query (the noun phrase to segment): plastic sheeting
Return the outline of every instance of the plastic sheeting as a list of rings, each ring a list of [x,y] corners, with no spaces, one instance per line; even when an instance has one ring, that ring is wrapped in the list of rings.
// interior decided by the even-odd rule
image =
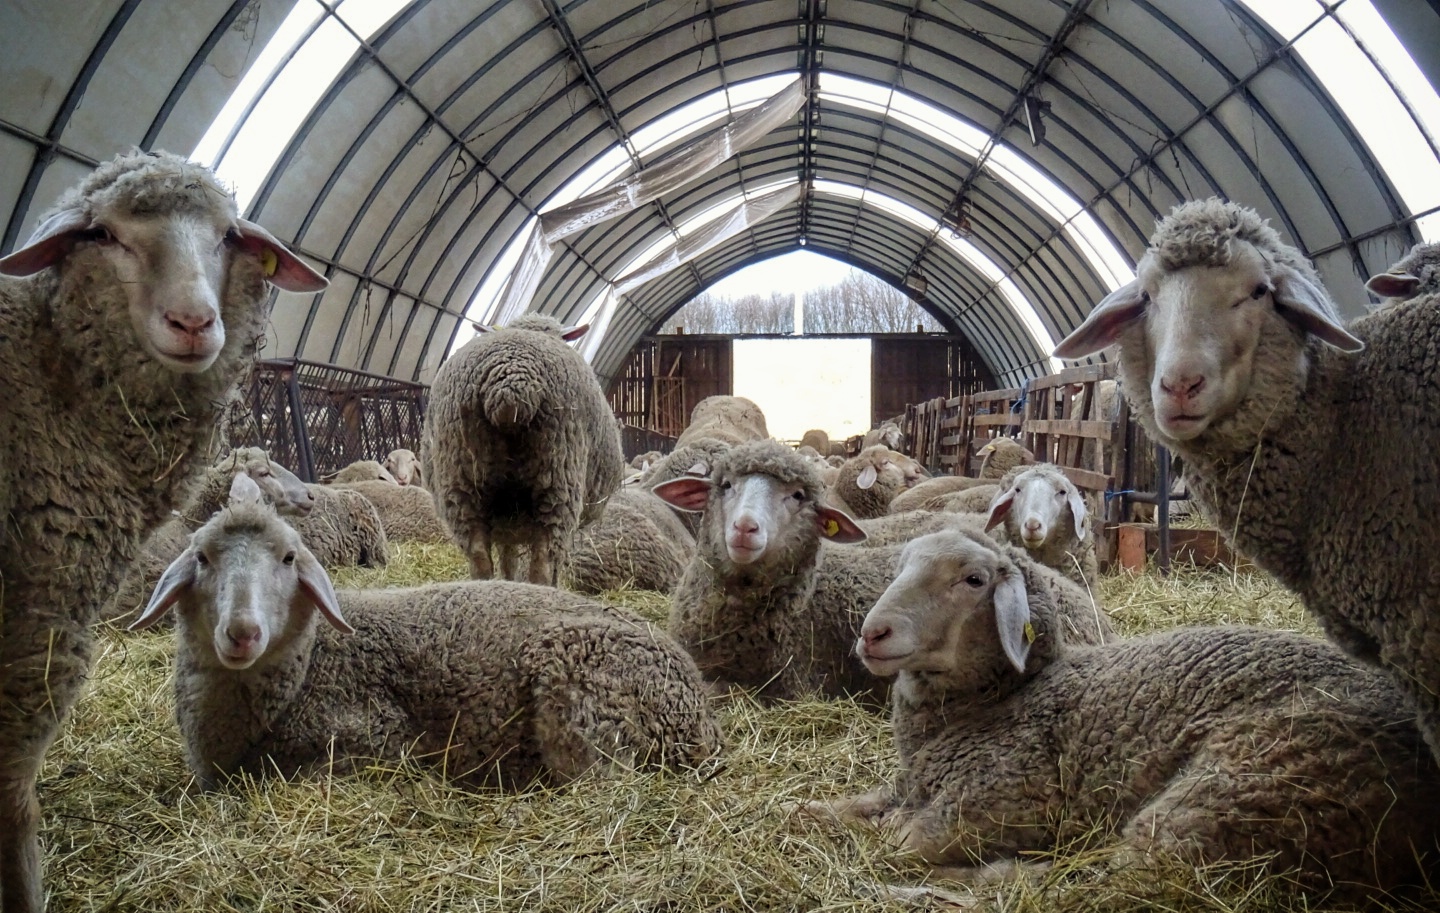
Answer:
[[[563,238],[620,215],[631,212],[663,196],[694,183],[737,154],[753,146],[773,130],[792,119],[806,100],[803,82],[798,79],[759,106],[736,117],[734,121],[655,165],[644,169],[597,192],[540,215],[540,229],[533,232],[492,322],[503,325],[526,311],[554,253],[554,245]]]

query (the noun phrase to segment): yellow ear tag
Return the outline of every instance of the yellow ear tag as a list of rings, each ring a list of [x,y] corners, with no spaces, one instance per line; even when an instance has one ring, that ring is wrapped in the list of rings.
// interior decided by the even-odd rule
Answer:
[[[261,257],[263,272],[265,276],[269,277],[274,275],[278,268],[278,257],[274,251],[264,247],[261,252]]]
[[[1024,634],[1027,644],[1033,644],[1036,638],[1036,634],[1032,623],[1027,622],[1024,627]]]
[[[833,519],[827,519],[824,529],[825,535],[832,538],[837,535],[840,529],[840,525],[837,520]]]

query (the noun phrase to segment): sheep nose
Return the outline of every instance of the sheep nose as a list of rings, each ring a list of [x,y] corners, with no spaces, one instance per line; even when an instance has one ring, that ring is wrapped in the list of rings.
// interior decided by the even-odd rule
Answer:
[[[233,645],[238,648],[245,648],[255,645],[260,640],[261,634],[259,626],[253,623],[236,623],[227,627],[226,634]]]
[[[1182,400],[1189,399],[1199,394],[1205,384],[1205,378],[1203,374],[1187,374],[1176,377],[1165,376],[1161,378],[1160,386],[1165,393],[1172,397]]]
[[[164,315],[167,325],[176,331],[188,335],[198,335],[212,326],[215,322],[215,314],[210,311],[199,312],[167,310]]]
[[[1040,520],[1031,518],[1024,522],[1024,530],[1031,532],[1038,532],[1041,527]]]
[[[759,531],[759,523],[754,518],[747,516],[736,518],[733,522],[733,528],[738,532],[745,534],[752,534]]]
[[[870,629],[862,630],[862,638],[867,646],[873,645],[884,640],[892,635],[893,630],[890,626],[886,625]]]

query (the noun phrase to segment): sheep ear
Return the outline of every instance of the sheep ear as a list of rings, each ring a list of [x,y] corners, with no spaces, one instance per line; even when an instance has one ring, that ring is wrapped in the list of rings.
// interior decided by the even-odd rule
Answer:
[[[21,277],[31,275],[59,263],[70,250],[77,238],[77,234],[90,227],[90,219],[83,211],[76,209],[65,209],[53,214],[39,225],[23,247],[0,259],[0,275]]]
[[[878,471],[876,467],[872,465],[868,465],[862,469],[857,477],[856,482],[857,487],[862,490],[868,490],[874,485],[878,477]]]
[[[332,626],[343,633],[354,633],[354,628],[343,618],[332,582],[321,564],[308,549],[302,547],[296,557],[299,585],[308,598]]]
[[[590,328],[590,324],[582,324],[575,326],[565,328],[562,332],[562,338],[567,341],[574,341],[584,336]]]
[[[712,486],[709,479],[686,476],[660,483],[651,489],[654,494],[673,507],[688,512],[696,513],[703,512],[708,503]]]
[[[1013,486],[998,493],[991,502],[989,516],[985,528],[987,532],[1002,523],[1011,510],[1016,494],[1016,490]]]
[[[1366,284],[1367,290],[1382,298],[1390,298],[1407,299],[1414,296],[1420,285],[1420,279],[1407,273],[1386,272],[1371,277]]]
[[[287,247],[261,226],[242,218],[237,221],[237,232],[240,237],[238,247],[260,258],[266,279],[279,288],[294,292],[313,292],[322,290],[328,286],[328,280],[291,253]]]
[[[147,628],[155,624],[195,583],[199,565],[196,552],[192,548],[188,548],[173,561],[162,575],[146,606],[138,618],[126,629],[133,631]]]
[[[229,504],[232,506],[244,504],[259,504],[262,500],[262,493],[258,485],[247,472],[239,472],[233,479],[229,494]]]
[[[1086,537],[1086,527],[1085,522],[1088,512],[1083,496],[1077,491],[1070,491],[1067,496],[1068,505],[1071,511],[1078,540],[1083,541]]]
[[[1136,279],[1116,290],[1100,301],[1085,320],[1056,347],[1053,353],[1057,358],[1078,358],[1095,353],[1116,343],[1127,324],[1144,315],[1146,300],[1140,281]]]
[[[1337,349],[1347,352],[1357,352],[1364,349],[1364,343],[1344,329],[1335,316],[1335,307],[1326,291],[1291,267],[1276,263],[1273,298],[1282,315],[1308,333]]]
[[[850,516],[841,510],[821,505],[816,510],[816,523],[822,535],[826,540],[841,544],[852,544],[864,541],[869,536]]]
[[[1011,571],[1002,576],[994,591],[993,598],[997,628],[1001,646],[1006,656],[1018,672],[1024,673],[1033,634],[1028,598],[1023,578],[1019,573]]]

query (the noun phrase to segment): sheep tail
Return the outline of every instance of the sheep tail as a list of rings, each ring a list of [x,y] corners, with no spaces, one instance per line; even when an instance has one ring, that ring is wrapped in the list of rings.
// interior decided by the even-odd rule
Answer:
[[[512,384],[500,383],[489,386],[484,392],[482,398],[482,406],[485,418],[495,427],[518,427],[528,425],[534,420],[538,409],[533,390],[519,389]]]

